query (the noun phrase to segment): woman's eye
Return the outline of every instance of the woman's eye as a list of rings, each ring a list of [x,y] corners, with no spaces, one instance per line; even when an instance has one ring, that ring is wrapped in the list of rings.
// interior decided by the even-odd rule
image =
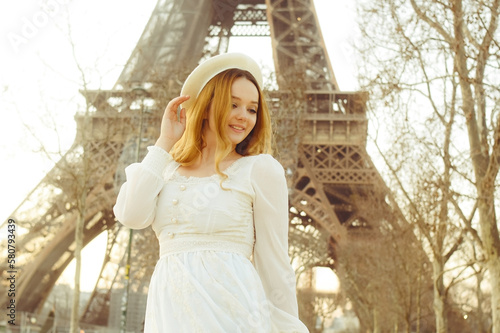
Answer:
[[[232,106],[233,109],[238,107],[237,106],[237,105],[233,103]]]
[[[257,110],[253,109],[249,109],[249,112],[253,113],[257,113]]]

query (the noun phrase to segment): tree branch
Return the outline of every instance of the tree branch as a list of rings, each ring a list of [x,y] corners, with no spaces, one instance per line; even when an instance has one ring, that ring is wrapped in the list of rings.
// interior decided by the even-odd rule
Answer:
[[[416,3],[415,0],[410,0],[412,6],[414,10],[418,17],[424,21],[431,27],[441,35],[449,44],[453,44],[453,39],[443,28],[440,24],[434,21],[425,14],[419,7]]]

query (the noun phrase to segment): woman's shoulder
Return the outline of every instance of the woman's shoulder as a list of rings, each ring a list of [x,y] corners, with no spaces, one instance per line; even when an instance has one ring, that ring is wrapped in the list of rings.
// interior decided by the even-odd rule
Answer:
[[[271,154],[267,154],[264,153],[260,154],[252,155],[248,155],[241,157],[250,160],[254,163],[258,162],[261,163],[279,163]]]
[[[284,170],[280,162],[276,158],[269,154],[259,154],[255,155],[250,155],[243,157],[248,160],[248,164],[253,172],[259,172],[283,173]]]

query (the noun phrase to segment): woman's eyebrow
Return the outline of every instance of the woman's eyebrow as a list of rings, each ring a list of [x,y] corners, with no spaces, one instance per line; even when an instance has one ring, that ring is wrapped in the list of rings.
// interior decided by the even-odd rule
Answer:
[[[233,99],[236,99],[241,101],[241,98],[240,98],[236,96],[232,96]],[[251,101],[251,103],[258,105],[258,102],[256,101]]]

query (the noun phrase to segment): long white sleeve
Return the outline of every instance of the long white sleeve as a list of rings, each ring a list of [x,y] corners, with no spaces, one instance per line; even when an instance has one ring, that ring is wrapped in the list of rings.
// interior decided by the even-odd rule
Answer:
[[[289,227],[288,202],[288,191],[283,166],[270,155],[260,155],[263,157],[254,164],[251,176],[252,185],[255,192],[254,205],[254,222],[256,233],[256,239],[254,253],[254,265],[262,281],[268,300],[272,303],[271,312],[273,323],[280,332],[308,332],[307,328],[298,318],[298,307],[296,295],[295,273],[290,263],[288,252],[288,231]]]
[[[161,148],[154,146],[149,146],[147,155],[141,163],[134,163],[130,165],[125,169],[126,175],[126,181],[120,189],[115,206],[113,208],[114,213],[119,222],[132,229],[140,229],[148,227],[154,220],[158,195],[164,184],[163,172],[168,163],[173,162],[173,159],[170,154]]]

